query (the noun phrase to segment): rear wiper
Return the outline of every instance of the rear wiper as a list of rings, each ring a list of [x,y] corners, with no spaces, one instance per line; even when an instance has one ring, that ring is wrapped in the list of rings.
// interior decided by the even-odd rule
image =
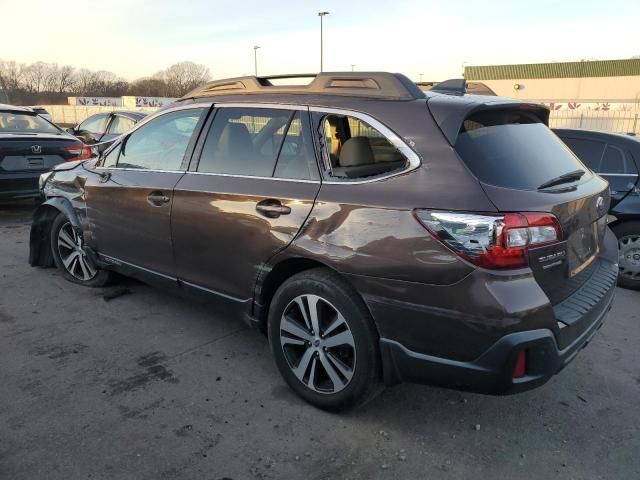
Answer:
[[[576,171],[569,172],[554,178],[544,183],[538,187],[538,191],[544,189],[554,186],[566,183],[570,183],[578,180],[585,174],[585,170],[574,170]]]

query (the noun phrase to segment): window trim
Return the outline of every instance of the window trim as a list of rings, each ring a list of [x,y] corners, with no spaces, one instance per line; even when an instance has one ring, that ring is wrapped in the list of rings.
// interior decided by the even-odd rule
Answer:
[[[186,173],[202,130],[211,110],[212,102],[203,102],[169,108],[151,115],[136,123],[134,127],[125,135],[120,135],[107,150],[105,150],[94,168],[97,170],[111,170],[162,173]],[[179,170],[141,169],[136,168],[112,167],[104,167],[102,164],[107,155],[111,153],[124,139],[129,137],[146,124],[167,114],[190,109],[200,109],[204,110],[203,115],[194,129],[195,138],[192,138],[185,153],[185,159],[188,155],[189,161],[184,161]],[[196,131],[199,125],[201,130]]]

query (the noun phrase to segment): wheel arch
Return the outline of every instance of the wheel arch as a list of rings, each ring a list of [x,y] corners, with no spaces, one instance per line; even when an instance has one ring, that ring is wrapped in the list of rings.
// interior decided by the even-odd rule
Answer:
[[[272,298],[280,286],[288,279],[292,276],[307,270],[318,268],[324,268],[333,272],[341,277],[345,282],[350,283],[340,272],[328,265],[317,260],[305,257],[291,257],[280,260],[272,265],[259,277],[255,290],[251,321],[263,334],[267,335],[267,326],[268,314]]]
[[[74,228],[81,232],[81,224],[79,219],[69,200],[61,197],[54,197],[48,199],[37,208],[33,214],[30,235],[29,265],[33,266],[54,267],[54,261],[51,252],[49,240],[49,236],[52,224],[57,215],[61,213],[65,215],[69,220]]]

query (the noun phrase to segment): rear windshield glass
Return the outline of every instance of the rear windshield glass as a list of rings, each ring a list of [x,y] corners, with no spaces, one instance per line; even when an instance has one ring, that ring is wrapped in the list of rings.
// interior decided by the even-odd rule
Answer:
[[[18,112],[0,112],[0,133],[44,133],[59,134],[60,130],[43,118],[37,115],[31,114],[26,114]]]
[[[562,184],[566,186],[582,183],[592,175],[563,142],[532,114],[528,112],[510,111],[500,110],[480,113],[471,116],[464,121],[455,148],[458,154],[477,178],[484,183],[507,188],[526,190],[535,190],[547,182],[570,172],[585,171],[579,180]]]

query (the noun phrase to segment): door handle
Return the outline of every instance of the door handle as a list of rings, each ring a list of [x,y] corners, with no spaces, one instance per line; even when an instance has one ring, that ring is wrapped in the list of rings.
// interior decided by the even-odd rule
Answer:
[[[171,198],[163,194],[163,192],[157,191],[153,191],[148,195],[147,199],[150,204],[154,206],[161,206],[161,205],[169,202]]]
[[[281,215],[287,215],[291,213],[291,208],[282,204],[279,200],[271,199],[267,199],[260,202],[256,205],[256,211],[262,215],[268,218],[277,218]]]

